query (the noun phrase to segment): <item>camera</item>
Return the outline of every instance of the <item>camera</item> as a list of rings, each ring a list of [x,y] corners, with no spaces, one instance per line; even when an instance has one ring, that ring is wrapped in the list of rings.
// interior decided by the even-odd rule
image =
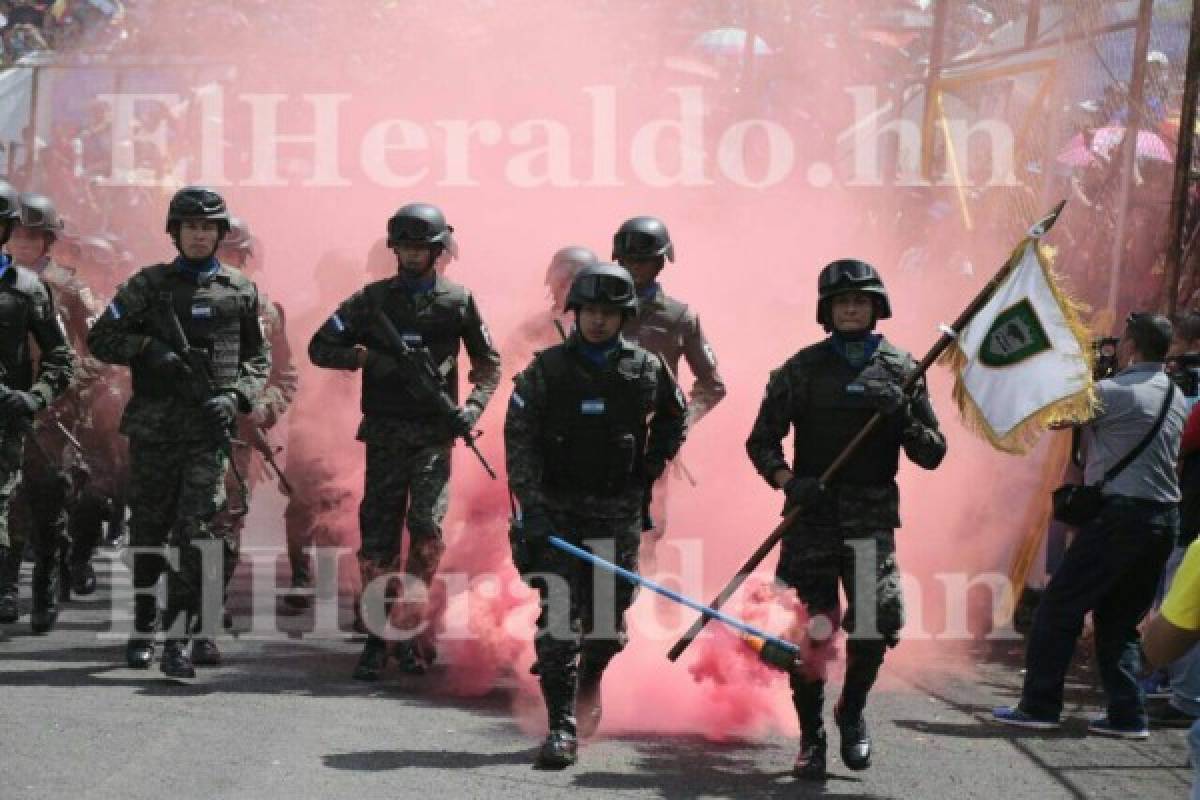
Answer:
[[[1094,366],[1093,371],[1093,379],[1097,381],[1112,377],[1117,371],[1117,348],[1120,340],[1116,337],[1104,337],[1092,341],[1093,359]]]
[[[1166,359],[1166,369],[1168,373],[1187,398],[1195,398],[1200,395],[1200,353],[1186,353]]]

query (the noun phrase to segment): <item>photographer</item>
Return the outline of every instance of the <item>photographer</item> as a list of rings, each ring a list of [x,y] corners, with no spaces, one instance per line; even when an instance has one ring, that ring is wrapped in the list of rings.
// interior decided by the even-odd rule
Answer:
[[[1200,403],[1200,314],[1189,312],[1176,319],[1175,336],[1167,362],[1168,373],[1184,393],[1190,412],[1184,430],[1179,462],[1181,496],[1179,540],[1168,559],[1164,574],[1162,593],[1167,593],[1173,585],[1185,552],[1200,530]],[[1148,694],[1168,700],[1150,709],[1150,719],[1156,726],[1173,727],[1189,727],[1200,715],[1200,648],[1193,647],[1176,660],[1142,681]]]
[[[1082,430],[1086,453],[1085,484],[1099,490],[1099,508],[1093,519],[1083,524],[1047,588],[1028,639],[1025,680],[1019,706],[995,709],[994,720],[1004,724],[1041,730],[1058,728],[1062,709],[1064,682],[1087,611],[1094,613],[1096,658],[1107,701],[1107,712],[1089,724],[1090,733],[1138,740],[1148,737],[1146,710],[1137,679],[1140,667],[1137,626],[1153,602],[1163,566],[1173,546],[1178,528],[1180,491],[1175,468],[1186,412],[1185,400],[1164,372],[1164,361],[1172,339],[1172,323],[1155,314],[1131,313],[1117,349],[1119,373],[1096,384],[1101,410]]]

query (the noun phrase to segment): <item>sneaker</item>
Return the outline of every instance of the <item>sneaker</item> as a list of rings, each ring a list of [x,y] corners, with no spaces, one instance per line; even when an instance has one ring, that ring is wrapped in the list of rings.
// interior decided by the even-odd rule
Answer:
[[[1139,680],[1139,684],[1146,699],[1169,699],[1171,695],[1171,690],[1169,682],[1165,681],[1160,673],[1156,672]]]
[[[1039,718],[1025,712],[1018,707],[1000,707],[993,710],[992,715],[993,721],[1007,725],[1035,730],[1056,730],[1061,726],[1058,719]]]
[[[1089,733],[1116,738],[1135,740],[1144,740],[1149,738],[1149,729],[1144,725],[1132,727],[1117,726],[1111,723],[1106,714],[1091,719],[1088,728]]]

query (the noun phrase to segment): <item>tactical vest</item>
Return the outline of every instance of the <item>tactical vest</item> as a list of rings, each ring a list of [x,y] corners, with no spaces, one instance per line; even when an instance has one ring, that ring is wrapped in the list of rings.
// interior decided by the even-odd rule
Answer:
[[[11,280],[7,274],[0,281],[0,366],[5,372],[0,381],[7,387],[27,390],[33,383],[33,367],[29,345],[30,328],[42,306],[49,304],[45,287],[34,272],[14,265],[15,278]]]
[[[594,367],[565,344],[539,353],[536,357],[547,384],[547,410],[542,432],[542,448],[544,459],[543,482],[548,488],[562,492],[603,496],[618,495],[642,483],[647,432],[647,419],[654,407],[652,392],[646,392],[645,374],[651,368],[646,351],[636,348],[626,352],[615,365]]]
[[[865,426],[875,412],[874,406],[851,388],[861,370],[855,369],[825,341],[798,353],[793,362],[803,377],[803,386],[793,394],[792,422],[794,427],[795,473],[801,476],[818,477],[828,468],[850,442]],[[886,422],[877,426],[830,482],[834,485],[879,485],[893,482],[899,467],[899,447],[895,431]],[[882,345],[874,358],[891,358]]]
[[[662,308],[655,307],[644,314],[640,313],[631,318],[623,327],[622,335],[629,341],[662,358],[674,375],[678,375],[679,363],[684,350],[685,324],[688,318],[688,306],[674,299],[663,295],[664,304]]]
[[[439,279],[436,286],[439,291],[427,296],[411,298],[399,289],[392,286],[392,278],[367,285],[365,291],[371,314],[381,308],[409,347],[428,350],[432,361],[446,379],[446,387],[454,401],[458,402],[458,356],[469,294],[465,288],[451,282]],[[440,415],[441,407],[434,399],[414,396],[411,391],[411,384],[403,375],[393,374],[382,380],[368,369],[363,372],[362,411],[365,415],[379,415],[408,420],[417,420]],[[386,352],[393,349],[378,330],[378,326],[372,321],[368,344]]]
[[[165,343],[171,341],[166,319],[167,302],[173,308],[190,346],[205,351],[214,383],[218,386],[230,386],[237,382],[242,357],[241,344],[244,300],[250,285],[248,280],[223,268],[203,286],[178,274],[178,268],[171,264],[159,264],[145,269],[143,273],[149,285],[148,329]],[[133,386],[135,394],[150,397],[179,395],[179,387],[145,371],[134,369]]]

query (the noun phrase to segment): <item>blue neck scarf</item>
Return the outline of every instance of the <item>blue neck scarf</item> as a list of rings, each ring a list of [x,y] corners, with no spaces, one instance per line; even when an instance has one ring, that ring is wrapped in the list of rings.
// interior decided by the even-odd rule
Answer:
[[[219,262],[215,255],[204,259],[195,260],[187,259],[182,256],[177,257],[173,263],[178,270],[191,278],[198,284],[212,277],[220,267]]]
[[[649,284],[645,287],[636,291],[640,300],[651,300],[656,296],[660,289],[660,284],[656,281]]]
[[[835,331],[831,336],[829,341],[834,350],[848,362],[852,367],[859,369],[865,366],[872,358],[882,340],[882,335],[873,333],[853,334],[844,334]]]
[[[400,289],[409,295],[424,294],[431,292],[435,285],[437,277],[436,272],[431,271],[428,277],[422,278],[415,278],[410,276],[404,272],[399,272],[397,284]]]
[[[0,253],[0,278],[2,278],[9,270],[12,266],[12,257],[6,253]]]
[[[607,341],[593,344],[584,339],[580,335],[579,344],[579,348],[582,355],[590,361],[598,366],[603,365],[607,360],[609,355],[618,347],[619,335]]]

